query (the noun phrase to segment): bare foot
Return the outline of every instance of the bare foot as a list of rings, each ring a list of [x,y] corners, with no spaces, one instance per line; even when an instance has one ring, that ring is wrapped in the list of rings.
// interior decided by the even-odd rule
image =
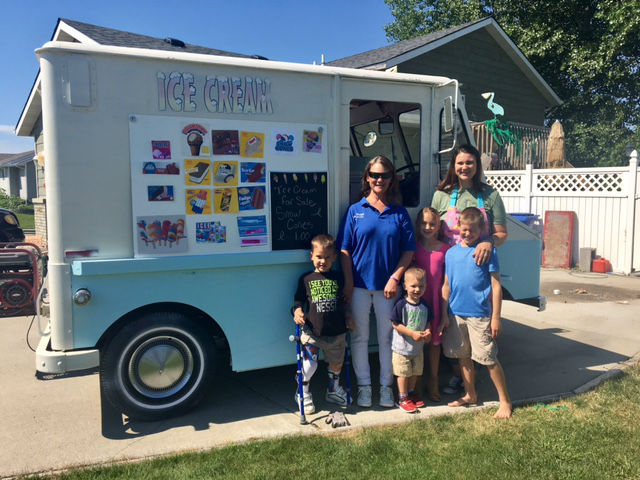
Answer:
[[[495,413],[494,418],[504,418],[506,419],[511,418],[512,414],[512,407],[511,403],[505,403],[501,402],[499,405],[498,411]]]
[[[475,405],[477,404],[477,398],[473,398],[471,397],[467,394],[464,395],[464,396],[454,401],[448,403],[447,405],[450,407],[465,407]]]

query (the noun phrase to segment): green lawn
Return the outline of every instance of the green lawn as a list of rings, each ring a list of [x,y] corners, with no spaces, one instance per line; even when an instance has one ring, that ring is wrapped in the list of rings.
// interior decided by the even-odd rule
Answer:
[[[34,218],[34,214],[30,214],[16,213],[20,223],[20,226],[24,229],[34,229],[35,227]]]
[[[506,421],[493,419],[494,409],[474,413],[417,420],[398,426],[370,428],[327,435],[302,436],[255,442],[212,450],[206,453],[184,454],[142,462],[67,473],[55,478],[66,479],[191,479],[217,478],[244,479],[284,479],[298,478],[321,479],[445,479],[640,479],[640,432],[638,417],[640,410],[640,369],[636,366],[620,378],[609,381],[595,391],[554,404],[516,408],[513,419]]]

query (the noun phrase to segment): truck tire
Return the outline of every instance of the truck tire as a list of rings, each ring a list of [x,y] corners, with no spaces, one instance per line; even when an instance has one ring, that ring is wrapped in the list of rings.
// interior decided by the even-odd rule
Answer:
[[[204,328],[184,314],[175,312],[154,312],[145,314],[128,324],[115,335],[102,351],[100,366],[100,382],[103,396],[114,408],[134,419],[143,420],[156,420],[181,414],[194,407],[203,397],[213,382],[215,347],[213,336],[207,333]]]

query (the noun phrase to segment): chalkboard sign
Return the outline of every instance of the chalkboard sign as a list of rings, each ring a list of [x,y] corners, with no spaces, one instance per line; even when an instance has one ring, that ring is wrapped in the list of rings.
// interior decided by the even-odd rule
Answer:
[[[305,249],[310,249],[310,241],[316,234],[327,233],[327,172],[270,172],[272,250]]]

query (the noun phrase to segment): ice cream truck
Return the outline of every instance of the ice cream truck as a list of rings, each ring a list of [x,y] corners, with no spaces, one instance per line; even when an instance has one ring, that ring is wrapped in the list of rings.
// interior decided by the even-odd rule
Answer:
[[[348,204],[358,200],[362,172],[369,158],[382,154],[392,159],[400,176],[403,202],[412,216],[429,203],[455,143],[472,141],[457,81],[448,78],[163,51],[51,41],[37,51],[40,64],[49,254],[48,292],[50,301],[49,328],[37,347],[36,366],[39,372],[60,373],[99,367],[102,394],[114,407],[134,418],[151,419],[177,414],[194,406],[213,383],[215,358],[229,358],[233,372],[291,364],[296,358],[288,338],[293,329],[291,306],[297,277],[309,267],[309,240],[319,232],[337,233]],[[500,250],[506,298],[535,302],[539,292],[540,238],[523,224],[509,219],[509,241]]]

